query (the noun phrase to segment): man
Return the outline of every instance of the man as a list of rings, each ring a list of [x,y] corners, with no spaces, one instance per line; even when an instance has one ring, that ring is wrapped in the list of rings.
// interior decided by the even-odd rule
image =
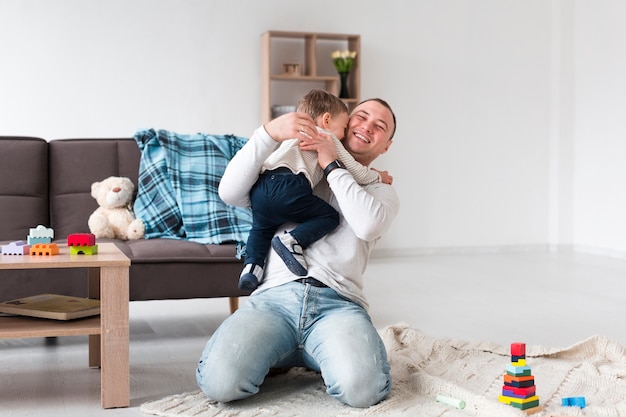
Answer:
[[[392,186],[382,183],[360,186],[337,161],[336,149],[330,138],[318,134],[312,119],[303,113],[291,113],[275,119],[256,130],[248,143],[237,153],[228,166],[220,185],[220,196],[227,203],[238,206],[250,205],[249,192],[258,177],[262,164],[281,141],[297,137],[302,140],[302,150],[317,150],[319,164],[325,171],[327,182],[323,181],[315,189],[316,194],[328,201],[340,214],[340,224],[334,231],[307,248],[308,277],[295,276],[273,250],[268,255],[263,282],[242,307],[222,323],[207,344],[198,365],[196,381],[209,398],[222,402],[242,399],[257,393],[270,368],[301,366],[320,372],[330,395],[352,407],[367,407],[384,400],[391,388],[390,369],[383,344],[366,310],[368,305],[363,292],[363,276],[370,253],[377,241],[390,226],[398,211],[399,200]],[[359,163],[368,166],[391,146],[396,127],[395,116],[387,103],[380,99],[370,99],[359,104],[352,112],[343,144]],[[291,230],[294,225],[285,225],[278,233]]]

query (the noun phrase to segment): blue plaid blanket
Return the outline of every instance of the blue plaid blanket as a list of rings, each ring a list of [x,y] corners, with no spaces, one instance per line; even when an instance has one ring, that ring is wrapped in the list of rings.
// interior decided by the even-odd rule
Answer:
[[[185,239],[205,244],[217,244],[229,242],[245,243],[252,223],[251,209],[229,206],[218,197],[218,186],[227,164],[237,151],[246,143],[247,139],[231,135],[211,135],[200,133],[192,135],[184,135],[164,130],[145,129],[137,131],[134,136],[141,153],[138,183],[138,192],[134,205],[135,215],[145,223],[145,238],[155,238],[159,237]]]

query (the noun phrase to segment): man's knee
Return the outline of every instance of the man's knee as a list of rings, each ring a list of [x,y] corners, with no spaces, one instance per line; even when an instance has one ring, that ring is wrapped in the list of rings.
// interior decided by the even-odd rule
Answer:
[[[246,392],[242,385],[242,380],[236,374],[220,372],[217,370],[211,370],[209,366],[201,361],[197,369],[196,374],[197,383],[200,388],[210,400],[225,403],[246,398],[255,392]]]
[[[328,387],[329,394],[347,405],[358,408],[365,408],[376,404],[385,399],[389,394],[391,387],[391,377],[387,374],[381,373],[374,377],[366,377],[354,374],[346,377],[339,381],[333,386]]]

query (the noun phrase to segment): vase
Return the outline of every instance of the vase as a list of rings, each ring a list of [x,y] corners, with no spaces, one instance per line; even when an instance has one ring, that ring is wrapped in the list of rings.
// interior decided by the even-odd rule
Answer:
[[[340,77],[340,90],[339,97],[342,98],[349,98],[350,96],[348,89],[348,77],[350,73],[348,72],[341,72],[339,73]]]

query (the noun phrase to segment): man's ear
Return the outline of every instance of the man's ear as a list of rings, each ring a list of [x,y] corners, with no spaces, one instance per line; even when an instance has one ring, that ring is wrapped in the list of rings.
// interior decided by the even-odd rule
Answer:
[[[388,140],[386,145],[384,149],[380,152],[381,155],[387,152],[390,146],[391,146],[393,142],[390,138],[390,140]]]

